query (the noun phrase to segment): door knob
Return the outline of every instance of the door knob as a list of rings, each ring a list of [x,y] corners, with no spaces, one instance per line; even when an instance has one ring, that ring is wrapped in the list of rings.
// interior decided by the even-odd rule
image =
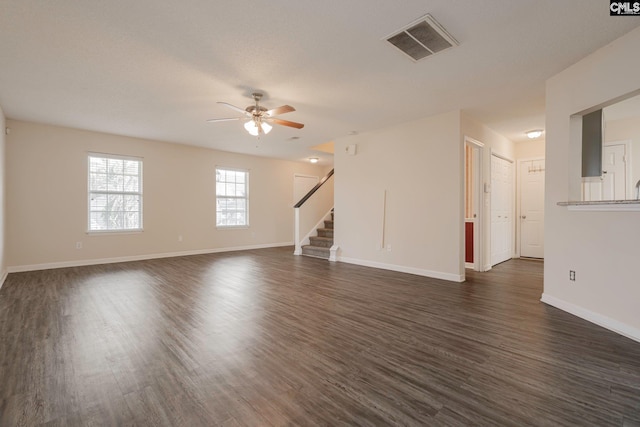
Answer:
[[[522,215],[521,217],[522,219],[526,219],[526,215]]]

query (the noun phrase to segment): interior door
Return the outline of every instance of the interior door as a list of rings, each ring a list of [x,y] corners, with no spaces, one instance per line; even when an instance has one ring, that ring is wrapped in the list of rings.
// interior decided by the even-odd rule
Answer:
[[[521,223],[520,236],[520,255],[523,257],[540,258],[544,258],[544,197],[545,175],[545,161],[542,159],[522,162],[519,175],[520,181],[520,219]]]
[[[622,145],[605,145],[603,148],[603,161],[602,200],[626,200],[626,182],[627,178],[626,171],[626,146]]]
[[[513,163],[492,154],[491,161],[491,264],[492,266],[512,258],[513,252],[514,228],[513,213],[515,205],[513,199]]]
[[[603,172],[602,177],[584,178],[583,185],[583,200],[588,201],[613,200],[623,200],[627,199],[627,191],[628,171],[626,163],[626,144],[611,144],[603,146],[602,167]]]

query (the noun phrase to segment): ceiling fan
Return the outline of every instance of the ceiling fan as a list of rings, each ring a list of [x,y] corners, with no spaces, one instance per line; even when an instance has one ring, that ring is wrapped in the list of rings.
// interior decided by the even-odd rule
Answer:
[[[225,102],[218,102],[218,103],[241,113],[245,116],[240,117],[211,119],[206,122],[218,122],[248,119],[244,126],[249,133],[254,136],[258,136],[261,134],[268,134],[272,128],[271,123],[291,127],[298,129],[302,129],[305,124],[280,119],[273,116],[295,111],[295,109],[289,105],[285,105],[269,110],[258,104],[264,94],[256,92],[251,94],[255,102],[255,105],[251,105],[243,109]]]

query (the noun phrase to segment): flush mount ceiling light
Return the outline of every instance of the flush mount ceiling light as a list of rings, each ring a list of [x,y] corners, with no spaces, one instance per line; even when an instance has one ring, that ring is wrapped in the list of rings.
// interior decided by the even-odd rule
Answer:
[[[314,163],[312,164],[318,163],[319,159],[320,158],[314,157],[310,157],[312,158],[309,158],[310,163]]]
[[[539,129],[535,129],[537,130],[532,130],[525,132],[528,138],[530,139],[534,139],[538,138],[543,134],[543,130]]]

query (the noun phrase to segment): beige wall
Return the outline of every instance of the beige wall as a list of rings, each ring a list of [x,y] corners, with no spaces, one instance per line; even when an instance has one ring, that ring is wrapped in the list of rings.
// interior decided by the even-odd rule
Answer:
[[[605,142],[626,141],[631,141],[631,155],[626,164],[631,168],[631,183],[632,187],[628,192],[628,198],[636,198],[635,185],[640,179],[640,117],[632,117],[630,118],[612,121],[607,121],[605,131]]]
[[[336,210],[336,244],[340,246],[340,259],[343,261],[457,281],[464,280],[464,235],[463,231],[464,175],[464,141],[466,136],[484,144],[483,157],[484,182],[490,182],[491,152],[515,160],[514,143],[459,111],[455,111],[391,127],[344,138],[337,141],[335,154],[336,176],[335,202]],[[490,269],[490,195],[483,193],[484,237],[483,266]],[[357,156],[346,155],[346,147],[351,144],[357,144]]]
[[[458,281],[464,279],[463,246],[463,153],[460,135],[460,112],[456,111],[399,125],[338,139],[335,143],[335,244],[340,247],[339,259],[348,262]],[[357,153],[354,157],[346,154],[346,147],[351,144],[357,144]],[[386,211],[383,203],[386,190]],[[384,249],[382,243],[384,226]]]
[[[640,258],[640,212],[593,212],[573,211],[557,205],[559,201],[576,200],[580,195],[580,140],[579,123],[570,119],[571,115],[608,102],[639,89],[638,77],[640,73],[640,56],[635,54],[640,43],[640,27],[548,80],[546,95],[546,168],[544,301],[640,341],[640,318],[638,306],[640,299],[640,287],[638,283],[637,263]],[[569,270],[576,270],[576,282],[569,281]]]
[[[482,164],[483,183],[491,184],[491,155],[494,153],[502,157],[510,160],[514,162],[514,175],[516,172],[516,162],[515,146],[512,141],[466,115],[462,115],[462,138],[467,137],[484,144]],[[482,231],[484,246],[482,249],[482,257],[481,264],[484,270],[491,269],[491,206],[490,202],[491,194],[483,192],[481,196],[483,208],[483,226]],[[515,180],[513,189],[512,200],[515,200]],[[515,228],[513,234],[515,237]]]
[[[143,258],[159,255],[204,252],[228,249],[293,244],[293,177],[295,173],[323,176],[328,167],[223,152],[206,149],[52,126],[8,120],[12,131],[7,140],[7,197],[8,205],[7,262],[11,271],[65,265],[74,265],[123,258]],[[144,233],[87,235],[87,152],[99,152],[143,157]],[[250,228],[220,230],[215,227],[215,166],[250,169]],[[82,242],[82,249],[76,249],[76,242]]]
[[[538,140],[523,141],[515,144],[515,153],[516,159],[522,159],[545,158],[545,139],[536,139]]]
[[[1,287],[7,274],[6,251],[6,178],[6,143],[5,138],[6,120],[2,109],[0,106],[0,287]]]

